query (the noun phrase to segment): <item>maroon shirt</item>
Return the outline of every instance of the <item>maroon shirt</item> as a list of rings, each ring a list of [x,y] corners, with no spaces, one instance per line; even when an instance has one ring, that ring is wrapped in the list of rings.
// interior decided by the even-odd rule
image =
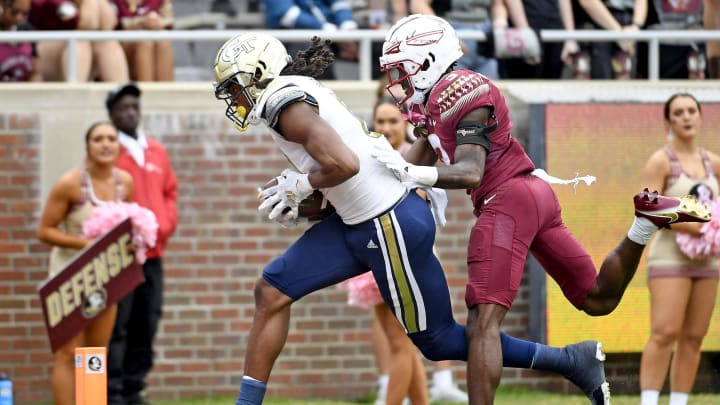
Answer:
[[[28,21],[36,30],[76,30],[79,20],[79,9],[73,1],[65,0],[32,0]]]
[[[486,159],[484,176],[480,186],[470,191],[474,206],[478,207],[483,197],[510,179],[516,176],[530,173],[535,167],[521,145],[510,133],[512,126],[506,101],[500,91],[490,79],[478,73],[468,70],[458,70],[445,75],[436,85],[430,93],[426,106],[428,131],[438,136],[452,164],[456,147],[456,129],[462,118],[470,112],[481,107],[490,107],[494,112],[499,127],[490,135],[491,147]]]
[[[118,20],[118,24],[117,29],[133,29],[137,21],[138,17],[143,17],[152,12],[156,13],[161,17],[167,20],[166,30],[172,28],[172,6],[170,0],[140,0],[135,4],[132,7],[129,2],[125,0],[110,0],[110,4],[114,7]]]
[[[26,42],[18,43],[0,43],[0,81],[5,82],[21,82],[28,81],[32,72],[33,65],[33,61],[37,56],[34,43]],[[32,29],[28,24],[22,24],[17,27],[17,31],[24,31]]]

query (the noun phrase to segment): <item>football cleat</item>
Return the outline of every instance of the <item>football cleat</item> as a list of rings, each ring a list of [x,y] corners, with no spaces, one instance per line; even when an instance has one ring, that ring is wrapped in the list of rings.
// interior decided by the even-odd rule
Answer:
[[[646,188],[634,197],[635,212],[635,216],[647,218],[654,224],[660,228],[667,227],[672,223],[687,222],[709,222],[711,219],[711,214],[709,208],[695,197],[691,195],[687,195],[679,198],[663,196],[656,191],[651,192]]]
[[[590,400],[591,405],[610,405],[610,393],[609,384],[605,378],[604,363],[605,355],[602,351],[602,343],[591,340],[568,345],[564,349],[569,357],[573,361],[574,367],[572,371],[563,375],[581,389]]]

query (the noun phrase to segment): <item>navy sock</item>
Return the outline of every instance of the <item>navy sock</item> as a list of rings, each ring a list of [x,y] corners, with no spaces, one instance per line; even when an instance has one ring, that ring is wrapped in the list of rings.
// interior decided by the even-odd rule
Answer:
[[[245,376],[242,380],[238,397],[235,405],[261,405],[266,391],[267,384],[249,377]]]
[[[573,368],[571,363],[570,365],[570,359],[566,351],[562,348],[558,348],[540,344],[537,344],[537,349],[534,358],[532,368],[538,370],[558,372],[559,373],[564,374]]]
[[[500,332],[504,367],[523,368],[531,368],[536,351],[536,343],[516,338],[508,335],[503,332]]]

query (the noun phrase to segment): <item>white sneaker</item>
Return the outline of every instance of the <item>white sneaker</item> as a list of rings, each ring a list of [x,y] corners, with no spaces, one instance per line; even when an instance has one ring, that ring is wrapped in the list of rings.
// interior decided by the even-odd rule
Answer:
[[[438,387],[432,386],[429,391],[430,395],[430,400],[433,402],[468,403],[468,395],[463,391],[453,384]]]

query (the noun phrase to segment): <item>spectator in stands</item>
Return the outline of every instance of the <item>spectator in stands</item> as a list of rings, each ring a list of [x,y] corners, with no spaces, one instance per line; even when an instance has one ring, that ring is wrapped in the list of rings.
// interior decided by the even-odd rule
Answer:
[[[445,18],[458,32],[467,31],[477,31],[490,32],[494,24],[491,15],[498,8],[492,7],[502,3],[502,0],[480,0],[463,2],[461,7],[458,2],[425,0],[410,0],[410,13],[436,15]],[[499,78],[498,63],[496,59],[485,56],[483,48],[487,44],[471,40],[461,41],[464,55],[458,62],[458,68],[474,70],[490,78],[495,79]]]
[[[130,77],[132,81],[172,81],[174,67],[173,50],[171,41],[139,41],[135,42],[124,42],[122,46],[128,62]],[[173,9],[171,0],[163,0],[145,1],[140,8],[137,0],[111,0],[116,9],[118,22],[117,29],[126,30],[155,30],[172,29],[173,19]]]
[[[510,20],[509,25],[506,17],[502,18],[498,17],[493,24],[494,28],[498,29],[510,26],[518,28],[530,28],[535,31],[546,29],[557,29],[574,30],[573,12],[570,0],[504,0]],[[577,42],[573,40],[569,40],[562,42],[541,42],[540,58],[509,58],[500,61],[502,78],[519,79],[559,79],[562,75],[564,65],[578,50]]]
[[[700,79],[705,77],[706,66],[704,48],[704,41],[688,41],[684,43],[680,41],[675,41],[660,44],[659,79],[685,79],[689,78]],[[703,15],[702,6],[702,0],[676,1],[650,1],[645,29],[660,30],[685,30],[702,28]],[[647,43],[643,41],[638,43],[637,47],[638,77],[649,77]]]
[[[119,155],[120,147],[117,130],[108,122],[99,122],[90,126],[85,134],[86,152],[86,160],[60,177],[56,182],[50,192],[41,217],[37,232],[38,239],[52,246],[49,263],[50,275],[56,275],[77,253],[93,241],[82,237],[82,224],[91,214],[94,208],[108,201],[132,201],[133,191],[133,181],[128,173],[115,167],[115,162]],[[75,405],[75,373],[74,352],[76,347],[108,347],[117,311],[117,305],[112,305],[98,315],[80,332],[54,353],[54,362],[51,379],[54,402],[57,405]]]
[[[407,0],[375,0],[366,3],[367,7],[354,10],[354,16],[356,21],[361,29],[371,29],[386,30],[399,19],[408,15],[408,4]],[[382,53],[382,41],[373,41],[371,47],[372,56],[371,60],[376,61]],[[380,79],[386,76],[379,68],[377,64],[373,63],[371,76],[375,80]],[[383,87],[382,91],[384,94],[385,90]]]
[[[230,0],[213,0],[210,7],[211,12],[221,13],[225,14],[230,17],[234,17],[238,14],[236,9]]]
[[[107,0],[33,0],[28,20],[34,28],[40,30],[113,30],[116,25],[116,17]],[[84,82],[95,80],[111,82],[123,82],[129,79],[127,61],[119,42],[115,40],[106,41],[77,41],[76,48],[77,81]],[[62,81],[68,79],[66,70],[67,50],[67,43],[63,41],[42,41],[37,44],[42,78],[47,81]]]
[[[576,10],[576,26],[583,28],[634,32],[639,30],[644,26],[647,14],[648,0],[579,0],[580,8]],[[636,61],[635,41],[620,40],[614,43],[602,42],[592,42],[583,46],[590,58],[590,78],[597,79],[629,79],[635,77]]]
[[[265,8],[267,28],[278,29],[309,29],[330,31],[358,29],[358,25],[353,16],[350,2],[343,0],[263,0]],[[333,51],[338,58],[348,60],[357,60],[358,51],[356,42],[340,41],[333,45]],[[307,42],[290,42],[285,46],[292,57],[299,51],[307,47]],[[322,74],[319,79],[334,79],[335,75],[331,67]]]
[[[42,77],[40,73],[35,43],[29,42],[0,42],[0,81],[10,81],[14,82],[33,81],[41,81]],[[25,31],[33,29],[27,22],[27,19],[31,5],[31,0],[0,0],[0,30],[5,31]]]
[[[704,0],[703,5],[703,27],[707,30],[720,30],[720,0]],[[720,41],[709,41],[706,43],[707,67],[708,78],[715,79],[720,79]]]
[[[210,12],[215,13],[221,13],[225,14],[231,18],[235,18],[238,12],[231,0],[213,0],[210,7]],[[247,6],[246,11],[253,13],[260,11],[260,4],[261,0],[244,0],[245,5]]]

